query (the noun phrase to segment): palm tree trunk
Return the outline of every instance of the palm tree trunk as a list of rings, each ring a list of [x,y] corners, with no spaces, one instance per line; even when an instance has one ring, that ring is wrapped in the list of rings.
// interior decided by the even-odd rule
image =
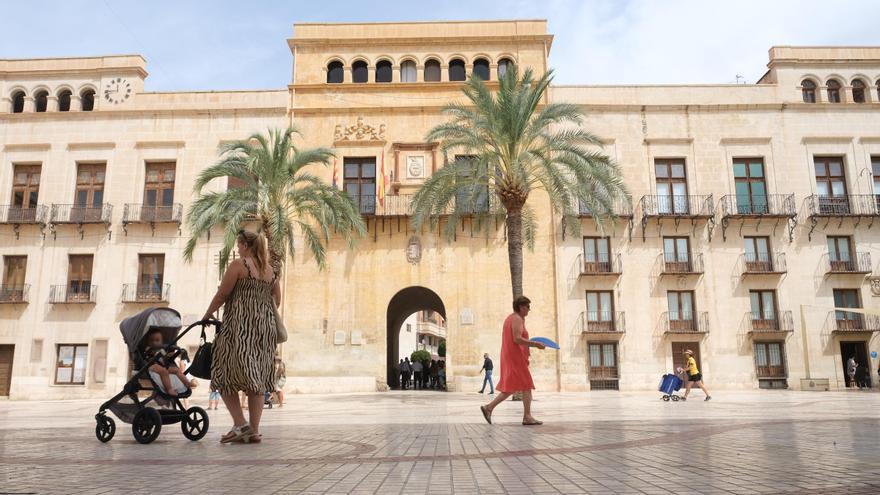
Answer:
[[[521,208],[511,208],[507,210],[506,218],[508,253],[513,299],[523,295],[522,279],[523,267],[523,250],[522,227],[522,212]]]
[[[276,247],[275,242],[270,229],[268,219],[263,218],[261,221],[261,229],[267,243],[267,247],[269,255],[269,263],[275,273],[280,273],[283,262],[282,255]]]

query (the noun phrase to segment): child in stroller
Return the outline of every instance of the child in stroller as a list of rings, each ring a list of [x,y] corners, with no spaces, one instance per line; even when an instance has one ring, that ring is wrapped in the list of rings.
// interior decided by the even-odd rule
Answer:
[[[213,325],[219,331],[220,321],[208,320],[195,322],[181,332],[182,323],[180,315],[176,310],[169,308],[149,308],[134,316],[124,319],[120,324],[120,329],[136,369],[119,393],[101,405],[96,416],[96,436],[100,442],[109,442],[115,434],[115,422],[107,413],[108,409],[122,421],[132,425],[132,433],[136,441],[143,444],[151,443],[158,437],[163,425],[181,423],[182,435],[193,441],[203,438],[207,432],[209,424],[208,416],[204,409],[197,407],[185,408],[181,402],[191,394],[184,372],[176,368],[175,361],[182,351],[176,344],[188,331],[197,326],[201,326],[203,342],[205,338],[205,327]],[[149,393],[142,400],[140,392]]]

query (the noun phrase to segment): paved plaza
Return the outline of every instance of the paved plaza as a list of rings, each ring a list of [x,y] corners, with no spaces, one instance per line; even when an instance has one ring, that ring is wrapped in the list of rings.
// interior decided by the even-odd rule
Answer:
[[[143,446],[134,442],[128,425],[118,422],[116,437],[106,445],[95,440],[93,414],[99,403],[90,401],[42,402],[0,402],[0,493],[256,494],[281,493],[622,493],[641,494],[678,493],[736,494],[759,493],[836,494],[880,493],[880,394],[869,392],[822,393],[777,391],[719,392],[707,403],[697,391],[687,403],[663,403],[657,394],[601,392],[570,394],[539,393],[534,413],[547,424],[537,427],[519,426],[521,404],[509,402],[496,409],[494,426],[485,424],[477,407],[485,398],[477,394],[423,392],[290,396],[284,409],[265,410],[264,442],[258,445],[220,445],[217,438],[231,426],[225,410],[211,411],[209,435],[199,442],[186,441],[177,425],[167,425],[155,443]]]

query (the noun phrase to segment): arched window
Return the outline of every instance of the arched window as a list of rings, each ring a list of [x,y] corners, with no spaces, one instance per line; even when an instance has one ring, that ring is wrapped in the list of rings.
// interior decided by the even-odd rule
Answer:
[[[12,113],[21,113],[24,111],[24,107],[25,95],[24,91],[18,91],[12,94]]]
[[[352,64],[352,79],[354,83],[368,83],[368,67],[366,61],[357,61]]]
[[[498,77],[501,78],[505,73],[506,75],[507,70],[513,66],[512,60],[508,58],[501,58],[498,63]]]
[[[58,110],[62,112],[66,112],[70,110],[72,92],[69,90],[63,90],[57,94],[58,102]]]
[[[453,59],[449,64],[449,81],[466,81],[466,73],[465,64],[463,60],[459,59]]]
[[[400,67],[401,73],[401,82],[417,82],[417,71],[415,62],[408,60],[403,62],[402,62]]]
[[[853,102],[860,103],[866,103],[866,85],[861,79],[857,79],[852,81],[852,98]]]
[[[95,91],[91,89],[87,89],[81,92],[80,98],[81,98],[82,111],[90,111],[94,110],[95,96]]]
[[[375,82],[380,83],[385,83],[392,82],[392,66],[391,62],[386,60],[382,60],[377,63],[376,66]]]
[[[441,79],[441,69],[439,61],[432,59],[425,62],[424,71],[424,81],[429,82],[439,82]]]
[[[40,90],[35,95],[35,111],[41,113],[47,111],[48,99],[48,92],[44,90]]]
[[[329,83],[336,84],[344,82],[344,68],[342,62],[338,61],[333,61],[328,64],[327,69],[327,77],[326,82]]]
[[[826,85],[827,89],[827,101],[831,103],[841,103],[841,98],[840,90],[841,86],[840,83],[836,80],[833,79],[828,81]]]
[[[490,79],[489,62],[483,58],[479,58],[474,61],[473,68],[473,75],[485,81]]]
[[[803,100],[806,103],[816,103],[816,85],[813,81],[809,80],[804,80],[801,84]]]

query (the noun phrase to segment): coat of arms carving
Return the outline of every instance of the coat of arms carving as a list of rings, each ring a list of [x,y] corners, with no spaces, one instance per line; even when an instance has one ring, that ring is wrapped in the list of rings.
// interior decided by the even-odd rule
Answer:
[[[341,141],[384,141],[386,128],[385,124],[380,124],[378,127],[364,123],[363,117],[358,117],[354,125],[346,126],[339,124],[335,125],[334,136],[334,140],[338,142]]]

